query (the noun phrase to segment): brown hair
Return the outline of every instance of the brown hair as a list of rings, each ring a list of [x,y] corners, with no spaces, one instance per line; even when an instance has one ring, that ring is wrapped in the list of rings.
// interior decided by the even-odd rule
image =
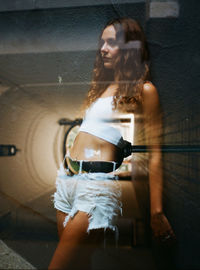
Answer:
[[[97,98],[99,98],[113,80],[118,84],[118,86],[113,99],[113,107],[118,110],[124,112],[134,112],[134,111],[142,101],[142,91],[144,82],[149,79],[149,67],[148,63],[149,59],[147,44],[144,33],[141,26],[137,21],[130,18],[123,17],[123,18],[114,19],[108,22],[103,29],[100,38],[101,39],[102,34],[105,28],[112,24],[116,31],[116,39],[119,45],[119,53],[116,58],[114,70],[105,69],[102,59],[100,48],[100,40],[99,41],[99,47],[96,56],[93,73],[93,79],[86,98],[85,107],[89,107]]]

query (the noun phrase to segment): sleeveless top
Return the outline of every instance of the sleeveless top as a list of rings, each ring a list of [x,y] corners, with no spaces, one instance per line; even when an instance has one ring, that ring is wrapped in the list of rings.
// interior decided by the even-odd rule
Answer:
[[[86,132],[104,140],[113,144],[119,147],[119,148],[123,148],[123,140],[122,136],[120,132],[117,128],[111,126],[112,122],[112,119],[116,117],[117,115],[117,111],[113,110],[112,106],[113,96],[109,96],[109,97],[102,98],[98,98],[86,111],[85,118],[84,118],[79,130],[80,131]]]

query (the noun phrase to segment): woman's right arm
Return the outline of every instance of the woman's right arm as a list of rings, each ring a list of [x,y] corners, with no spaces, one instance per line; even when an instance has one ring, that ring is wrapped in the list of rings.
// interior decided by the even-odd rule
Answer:
[[[149,176],[150,198],[150,203],[151,225],[154,236],[162,241],[165,241],[162,239],[167,239],[171,240],[175,238],[174,233],[168,220],[163,212],[163,203],[162,199],[163,191],[163,180],[162,157],[161,147],[162,127],[162,118],[159,99],[158,93],[156,87],[151,83],[145,83],[143,91],[143,108],[145,124],[145,133],[147,144],[150,148],[149,169]]]

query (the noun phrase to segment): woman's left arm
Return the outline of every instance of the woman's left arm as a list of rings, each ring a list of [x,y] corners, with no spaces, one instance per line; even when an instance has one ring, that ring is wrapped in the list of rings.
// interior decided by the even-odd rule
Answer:
[[[162,117],[159,99],[158,93],[156,88],[153,84],[149,82],[144,84],[143,91],[143,109],[145,125],[145,130],[146,142],[150,149],[149,168],[149,175],[150,197],[150,203],[151,225],[153,234],[156,239],[163,241],[170,240],[175,238],[173,231],[166,217],[163,212],[162,194],[163,192],[163,182],[162,159],[161,145],[162,133]]]

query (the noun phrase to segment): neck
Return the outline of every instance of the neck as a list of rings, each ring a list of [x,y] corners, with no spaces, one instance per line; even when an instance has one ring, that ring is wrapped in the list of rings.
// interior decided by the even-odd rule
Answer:
[[[115,80],[114,77],[114,70],[112,69],[105,69],[105,76],[107,81],[111,82],[110,85],[113,81],[113,84]]]

